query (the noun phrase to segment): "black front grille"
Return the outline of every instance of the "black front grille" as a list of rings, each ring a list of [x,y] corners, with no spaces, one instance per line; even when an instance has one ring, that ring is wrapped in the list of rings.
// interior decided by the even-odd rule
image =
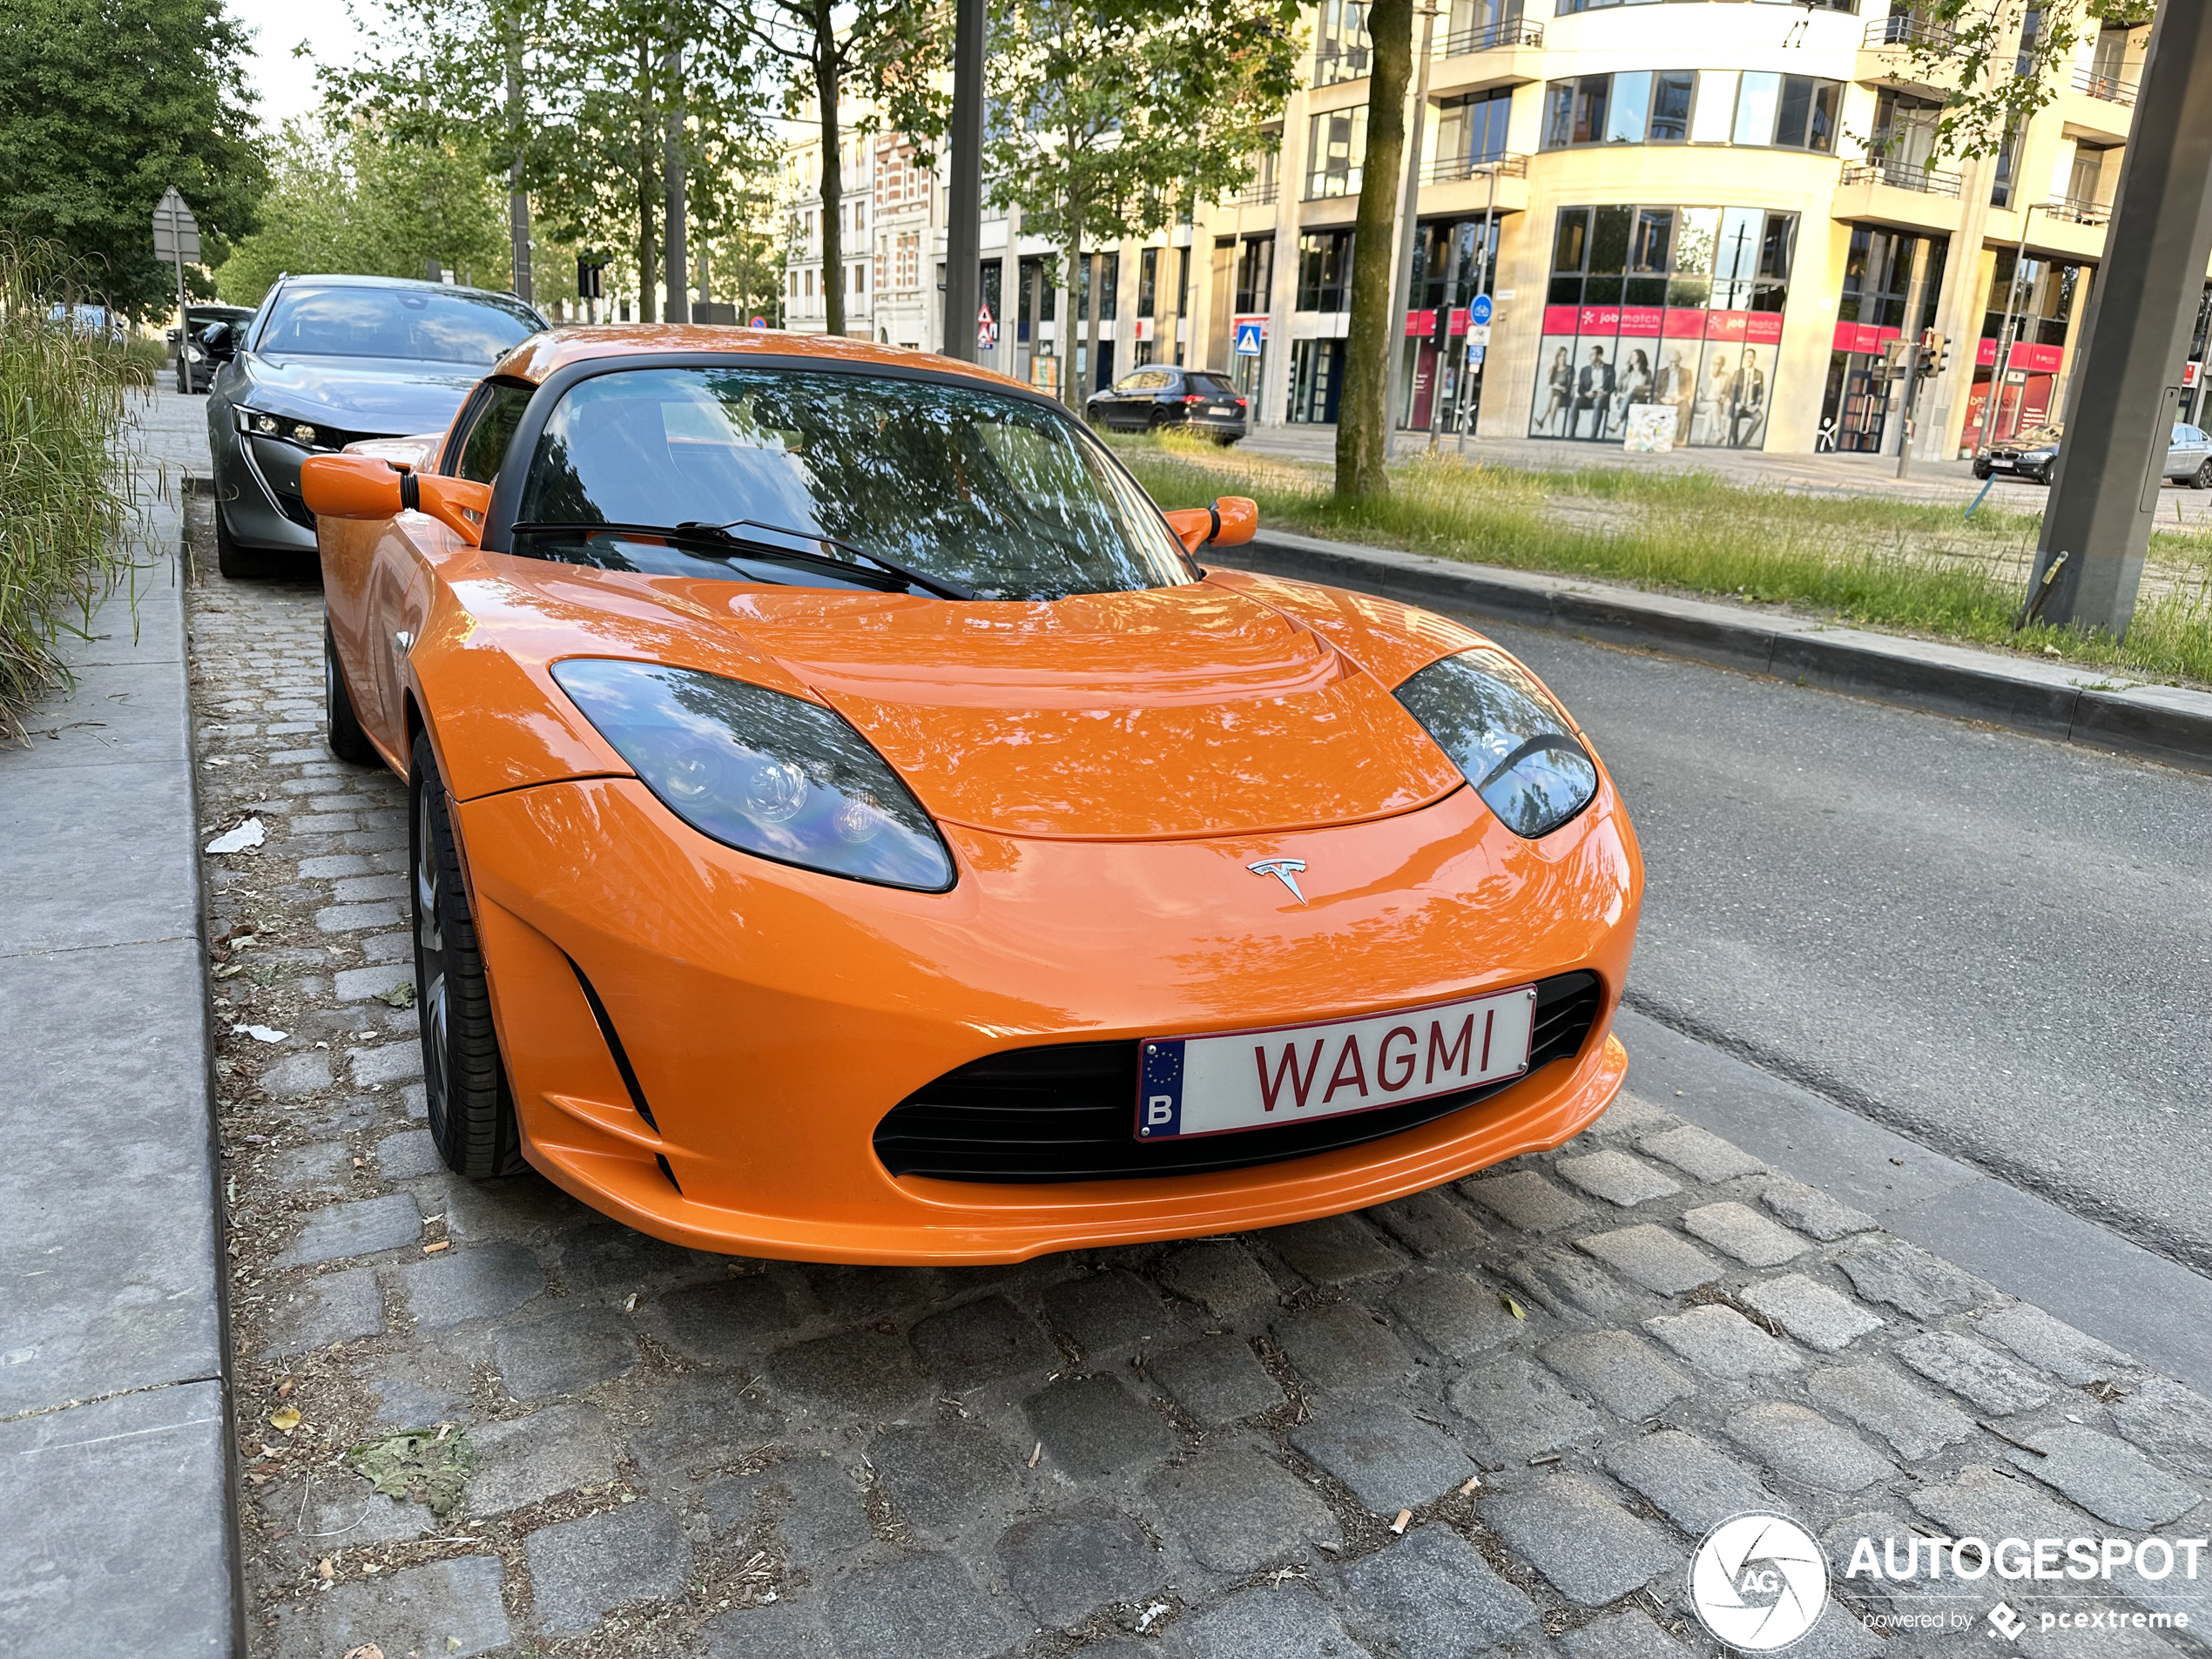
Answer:
[[[1511,1087],[1515,1078],[1406,1105],[1217,1136],[1145,1143],[1134,1136],[1139,1045],[1133,1040],[1040,1046],[995,1055],[962,1066],[917,1090],[885,1116],[873,1136],[877,1156],[892,1174],[981,1182],[1042,1182],[1119,1178],[1218,1170],[1311,1155],[1371,1141],[1448,1116]],[[1579,1055],[1601,1010],[1602,988],[1596,974],[1585,971],[1560,975],[1538,982],[1530,1069]]]

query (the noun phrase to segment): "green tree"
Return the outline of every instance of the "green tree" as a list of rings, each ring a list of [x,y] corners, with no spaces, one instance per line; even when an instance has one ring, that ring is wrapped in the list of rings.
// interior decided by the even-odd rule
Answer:
[[[152,255],[151,214],[164,189],[174,185],[194,211],[211,255],[251,228],[267,179],[240,66],[248,43],[217,0],[8,0],[0,29],[0,231],[52,242],[103,287],[108,301],[133,315],[159,314],[174,300],[174,271]]]
[[[1393,259],[1406,132],[1406,91],[1413,67],[1413,0],[1372,0],[1366,15],[1372,50],[1367,125],[1355,228],[1345,374],[1336,439],[1335,493],[1339,500],[1352,501],[1387,495],[1388,381],[1391,356],[1397,345],[1391,334],[1395,274]]]
[[[781,61],[785,110],[794,118],[811,110],[820,138],[820,221],[826,333],[846,332],[843,232],[843,130],[841,100],[849,91],[867,103],[871,111],[862,130],[880,122],[926,147],[945,125],[946,104],[933,69],[948,57],[952,11],[941,0],[708,0],[718,14],[755,49]]]
[[[2087,35],[2108,26],[2148,27],[2155,10],[2155,0],[1918,0],[1909,8],[1892,8],[1894,45],[1915,68],[1916,78],[1951,91],[1935,127],[1939,152],[1970,157],[1993,154],[2064,89],[2061,71]]]
[[[263,227],[241,239],[216,273],[217,290],[232,303],[256,304],[279,274],[289,271],[421,277],[433,260],[467,284],[498,287],[509,282],[509,254],[498,188],[483,145],[465,134],[437,144],[397,134],[371,117],[327,115],[318,120],[287,122],[278,144],[273,185],[263,200]]]
[[[988,57],[992,116],[986,145],[996,194],[1021,208],[1024,231],[1049,237],[1064,251],[1067,284],[1074,290],[1085,245],[1150,234],[1163,226],[1174,199],[1217,199],[1249,183],[1263,123],[1278,116],[1297,81],[1297,0],[1012,0],[995,19]],[[1076,402],[1073,320],[1061,328],[1062,397]],[[1094,336],[1102,304],[1089,307]]]

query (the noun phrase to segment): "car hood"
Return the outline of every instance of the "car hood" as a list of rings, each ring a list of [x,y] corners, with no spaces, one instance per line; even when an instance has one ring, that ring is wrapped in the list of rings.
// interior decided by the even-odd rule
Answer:
[[[636,577],[499,559],[512,581],[462,597],[475,623],[530,614],[533,623],[563,622],[551,632],[494,627],[528,671],[567,656],[641,657],[819,698],[863,732],[935,819],[996,833],[1032,838],[1132,840],[1262,833],[1379,818],[1433,804],[1464,784],[1459,771],[1391,693],[1405,671],[1479,637],[1457,629],[1447,642],[1385,632],[1356,658],[1362,618],[1302,617],[1251,583],[1217,582],[1042,603],[958,602]],[[536,767],[485,779],[482,787],[512,787]],[[572,745],[561,745],[571,770],[593,770]],[[564,705],[543,671],[530,674]]]
[[[395,359],[254,354],[246,366],[250,383],[241,400],[258,408],[364,435],[404,435],[446,428],[468,393],[486,372],[481,367]]]

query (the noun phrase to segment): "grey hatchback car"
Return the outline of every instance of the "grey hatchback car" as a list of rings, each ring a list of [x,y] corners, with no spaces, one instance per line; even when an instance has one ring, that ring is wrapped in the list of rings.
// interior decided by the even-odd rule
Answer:
[[[246,322],[212,325],[201,338],[202,349],[218,367],[206,410],[217,509],[218,565],[233,578],[312,568],[317,551],[314,522],[300,493],[299,475],[305,459],[365,439],[442,432],[482,374],[517,344],[549,326],[538,313],[511,294],[391,278],[316,274],[281,278]]]

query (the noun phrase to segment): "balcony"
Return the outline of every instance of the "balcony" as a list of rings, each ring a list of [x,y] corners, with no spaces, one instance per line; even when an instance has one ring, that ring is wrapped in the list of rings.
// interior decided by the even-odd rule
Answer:
[[[1893,15],[1871,22],[1863,33],[1853,78],[1863,84],[1881,84],[1946,93],[1956,79],[1955,57],[1957,42],[1954,31],[1916,17]]]
[[[1478,215],[1490,210],[1501,214],[1525,211],[1527,206],[1528,156],[1508,152],[1486,158],[1447,157],[1433,159],[1422,171],[1420,210],[1424,214]]]
[[[1277,180],[1255,181],[1233,199],[1233,205],[1241,207],[1273,206],[1279,200],[1279,184]]]
[[[1873,158],[1844,164],[1831,212],[1838,220],[1865,221],[1938,233],[1956,231],[1961,219],[1961,175],[1898,160]]]
[[[1515,19],[1460,30],[1440,37],[1436,43],[1431,73],[1431,97],[1439,98],[1486,87],[1523,84],[1543,78],[1542,51],[1544,34],[1541,25]]]
[[[2111,205],[2069,196],[2054,199],[2045,205],[2045,211],[2051,218],[2088,227],[2101,228],[2110,225]]]
[[[2073,89],[2093,98],[2114,104],[2126,108],[2132,108],[2136,99],[2137,84],[2117,76],[2101,73],[2089,67],[2084,66],[2076,70],[2073,81]]]
[[[2069,81],[2061,87],[2054,102],[2062,119],[2065,136],[2108,146],[2128,142],[2138,91],[2136,83],[2085,66],[2077,69]]]

